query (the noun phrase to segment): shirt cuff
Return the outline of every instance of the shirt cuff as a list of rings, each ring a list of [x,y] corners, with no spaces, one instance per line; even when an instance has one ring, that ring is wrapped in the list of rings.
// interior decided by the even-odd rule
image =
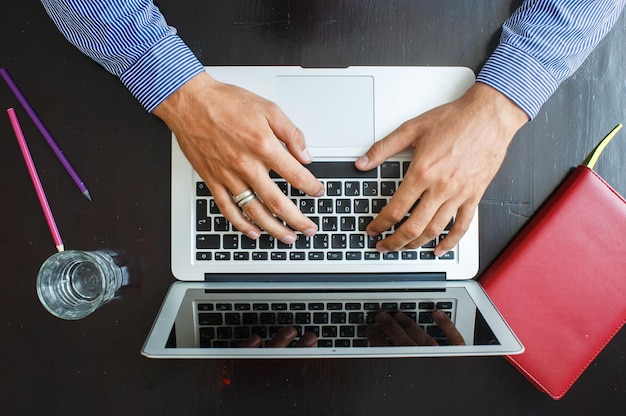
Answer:
[[[183,41],[176,35],[171,35],[164,38],[154,46],[120,77],[122,82],[148,112],[152,111],[175,91],[194,76],[204,71],[203,66]]]
[[[477,81],[490,85],[505,95],[515,103],[532,119],[537,115],[541,107],[558,88],[559,82],[534,58],[518,48],[502,42],[489,58],[477,76]]]

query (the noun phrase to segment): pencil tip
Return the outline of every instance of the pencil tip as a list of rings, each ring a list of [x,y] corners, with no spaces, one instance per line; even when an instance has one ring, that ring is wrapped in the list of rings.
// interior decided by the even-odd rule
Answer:
[[[64,245],[62,244],[58,245],[56,247],[58,251],[59,252],[63,252],[64,250]]]
[[[88,190],[87,190],[82,194],[91,202],[93,202],[93,200]]]

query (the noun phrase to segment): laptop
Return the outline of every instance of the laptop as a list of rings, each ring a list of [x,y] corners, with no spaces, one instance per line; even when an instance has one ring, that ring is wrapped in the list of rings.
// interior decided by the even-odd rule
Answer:
[[[374,249],[377,239],[366,236],[365,227],[384,206],[400,184],[411,160],[410,151],[398,154],[373,171],[359,172],[353,164],[374,142],[386,136],[406,120],[461,96],[476,81],[472,70],[462,67],[378,67],[308,68],[285,66],[206,67],[206,71],[219,81],[237,85],[277,103],[304,134],[315,161],[307,166],[327,187],[324,197],[308,197],[271,171],[277,185],[320,229],[314,237],[301,236],[289,246],[264,233],[257,241],[243,236],[221,215],[201,177],[192,169],[172,135],[171,244],[172,271],[177,281],[171,286],[142,350],[145,357],[160,358],[403,357],[410,356],[500,355],[522,353],[523,347],[474,278],[478,270],[478,214],[457,246],[442,258],[433,255],[438,239],[445,238],[455,219],[439,237],[418,249],[380,254]],[[375,316],[382,311],[405,314],[433,345],[397,346],[383,336],[383,343],[368,338],[368,327],[376,326]],[[240,344],[253,335],[267,343],[283,326],[293,326],[300,335],[312,331],[318,338],[317,348],[242,348]],[[440,310],[448,316],[465,342],[453,344],[433,319],[433,311]]]

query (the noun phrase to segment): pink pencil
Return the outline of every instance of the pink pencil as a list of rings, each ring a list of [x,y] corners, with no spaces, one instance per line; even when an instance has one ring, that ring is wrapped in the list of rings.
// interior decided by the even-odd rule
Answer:
[[[13,108],[8,108],[7,112],[17,139],[31,178],[50,230],[52,234],[54,242],[58,251],[61,252],[65,249],[59,232],[40,180],[22,131],[19,121]]]

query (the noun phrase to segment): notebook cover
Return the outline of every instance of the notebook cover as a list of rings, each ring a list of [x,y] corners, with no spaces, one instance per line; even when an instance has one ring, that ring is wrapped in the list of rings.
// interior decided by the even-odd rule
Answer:
[[[526,348],[522,354],[505,358],[540,389],[555,399],[560,399],[610,340],[619,331],[626,319],[626,201],[589,167],[578,166],[478,281]]]

